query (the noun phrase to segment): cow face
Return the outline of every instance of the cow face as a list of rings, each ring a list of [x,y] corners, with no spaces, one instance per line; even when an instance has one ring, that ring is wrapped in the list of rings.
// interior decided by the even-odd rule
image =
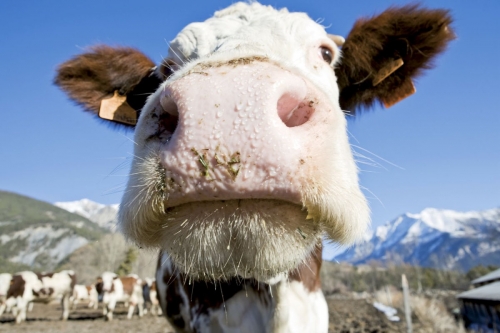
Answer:
[[[172,43],[171,53],[166,63],[179,64],[177,71],[153,94],[144,108],[136,130],[135,141],[137,145],[127,192],[122,202],[120,216],[123,230],[142,244],[162,247],[184,271],[198,278],[210,272],[210,279],[237,275],[266,279],[296,267],[320,241],[325,230],[332,239],[350,241],[363,232],[369,220],[367,204],[358,186],[357,173],[346,135],[346,121],[338,102],[338,89],[333,69],[341,52],[322,28],[303,14],[292,14],[256,5],[241,4],[216,14],[213,19],[186,27]]]
[[[96,289],[97,289],[99,294],[109,293],[113,290],[113,286],[114,280],[118,278],[118,277],[115,273],[109,272],[104,272],[101,277],[98,277],[96,285]]]
[[[134,123],[138,92],[155,85],[159,77],[165,80],[141,108],[135,132],[134,158],[127,188],[120,207],[120,224],[123,232],[141,246],[161,248],[166,251],[179,269],[194,279],[223,279],[233,276],[251,277],[265,281],[287,274],[307,258],[325,235],[334,241],[349,243],[362,235],[369,222],[368,206],[358,184],[357,170],[348,142],[344,112],[354,111],[358,105],[369,105],[377,100],[389,104],[411,93],[411,79],[453,37],[447,27],[450,22],[446,12],[422,10],[414,6],[392,9],[378,17],[357,24],[343,46],[344,60],[335,42],[322,27],[304,14],[281,11],[255,3],[236,3],[205,22],[188,25],[172,42],[169,57],[152,73],[150,62],[136,51],[125,49],[97,48],[62,65],[55,81],[88,110],[100,113],[102,117],[130,124]],[[407,50],[427,46],[427,56],[423,60]],[[411,44],[400,44],[402,37]],[[422,35],[434,36],[431,42]]]

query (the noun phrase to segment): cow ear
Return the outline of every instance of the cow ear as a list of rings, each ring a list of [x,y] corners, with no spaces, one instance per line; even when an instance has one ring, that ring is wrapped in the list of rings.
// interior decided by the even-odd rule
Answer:
[[[135,126],[140,112],[146,101],[147,97],[155,91],[162,82],[155,74],[155,64],[146,56],[136,49],[124,47],[94,46],[86,53],[81,54],[62,64],[58,68],[54,83],[67,93],[69,97],[88,111],[103,119],[127,126]]]
[[[448,44],[455,36],[450,26],[452,19],[447,10],[432,10],[420,8],[417,4],[401,7],[392,7],[377,16],[359,19],[355,24],[342,47],[342,57],[339,65],[335,70],[338,81],[340,97],[340,105],[343,110],[354,113],[357,109],[371,107],[376,101],[388,107],[396,103],[415,92],[413,79],[419,76],[424,70],[432,68],[432,61],[437,55],[445,50]]]

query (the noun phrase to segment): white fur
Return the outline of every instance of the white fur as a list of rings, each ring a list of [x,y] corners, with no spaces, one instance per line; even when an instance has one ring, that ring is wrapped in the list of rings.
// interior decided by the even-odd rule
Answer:
[[[90,291],[89,291],[85,285],[78,285],[78,284],[74,286],[73,294],[70,300],[74,310],[78,303],[83,301],[88,303],[89,308],[98,309],[98,294],[94,285],[92,285]]]
[[[6,300],[7,294],[10,284],[12,277],[12,275],[7,273],[3,273],[1,274],[0,275],[0,317],[5,311],[9,312],[10,309],[7,309]]]
[[[323,294],[321,289],[311,292],[304,287],[303,283],[296,281],[290,282],[282,282],[274,288],[276,289],[275,295],[277,302],[273,333],[299,333],[303,332],[318,333],[328,332],[328,308]]]

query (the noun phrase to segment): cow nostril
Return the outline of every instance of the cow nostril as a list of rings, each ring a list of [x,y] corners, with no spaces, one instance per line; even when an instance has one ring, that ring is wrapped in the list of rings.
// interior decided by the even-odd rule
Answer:
[[[162,96],[160,103],[164,111],[170,114],[170,115],[177,116],[179,115],[177,106],[173,99],[168,96]]]
[[[314,101],[300,98],[289,93],[285,93],[277,102],[277,108],[278,114],[282,121],[288,127],[294,127],[302,125],[308,121],[314,111]]]
[[[178,122],[178,117],[179,115],[177,106],[175,102],[170,98],[166,97],[162,97],[160,103],[162,108],[164,112],[159,116],[160,133],[167,132],[173,134],[177,126]]]

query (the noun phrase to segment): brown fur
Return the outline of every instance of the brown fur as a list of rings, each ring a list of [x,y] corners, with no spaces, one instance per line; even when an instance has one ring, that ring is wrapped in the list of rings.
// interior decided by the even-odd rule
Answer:
[[[14,275],[12,278],[7,294],[7,299],[11,297],[15,298],[18,297],[22,297],[24,293],[25,289],[25,282],[21,275]]]
[[[73,291],[75,284],[76,286],[77,279],[76,274],[67,274],[69,275],[71,279],[71,283],[70,287]]]
[[[376,101],[388,104],[406,97],[410,80],[422,74],[423,70],[432,68],[432,59],[437,55],[445,50],[447,45],[455,36],[450,26],[452,19],[447,10],[430,10],[421,8],[417,5],[410,5],[402,7],[392,7],[377,16],[359,19],[349,34],[342,48],[343,55],[340,65],[335,69],[338,80],[340,95],[340,104],[343,110],[353,112],[362,107],[371,107]],[[403,65],[377,85],[372,84],[377,75],[388,63],[399,58],[405,61]]]
[[[120,277],[120,279],[123,285],[123,289],[126,294],[131,295],[132,295],[134,288],[135,283],[136,285],[137,280],[136,278],[127,276],[128,277]]]
[[[318,291],[321,287],[320,272],[322,261],[322,244],[320,243],[315,249],[311,256],[306,262],[302,264],[295,270],[290,273],[289,279],[293,281],[298,281],[302,283],[305,287],[305,288],[311,292]]]
[[[98,294],[101,295],[102,295],[103,291],[103,282],[102,277],[97,277],[95,285],[94,285]]]
[[[136,49],[125,47],[111,47],[102,45],[92,47],[90,52],[79,55],[59,66],[57,72],[54,83],[62,89],[75,101],[88,111],[97,114],[99,110],[102,99],[111,97],[116,90],[121,95],[127,96],[127,103],[138,112],[144,105],[147,97],[156,90],[161,81],[153,72],[155,64],[146,56]]]

